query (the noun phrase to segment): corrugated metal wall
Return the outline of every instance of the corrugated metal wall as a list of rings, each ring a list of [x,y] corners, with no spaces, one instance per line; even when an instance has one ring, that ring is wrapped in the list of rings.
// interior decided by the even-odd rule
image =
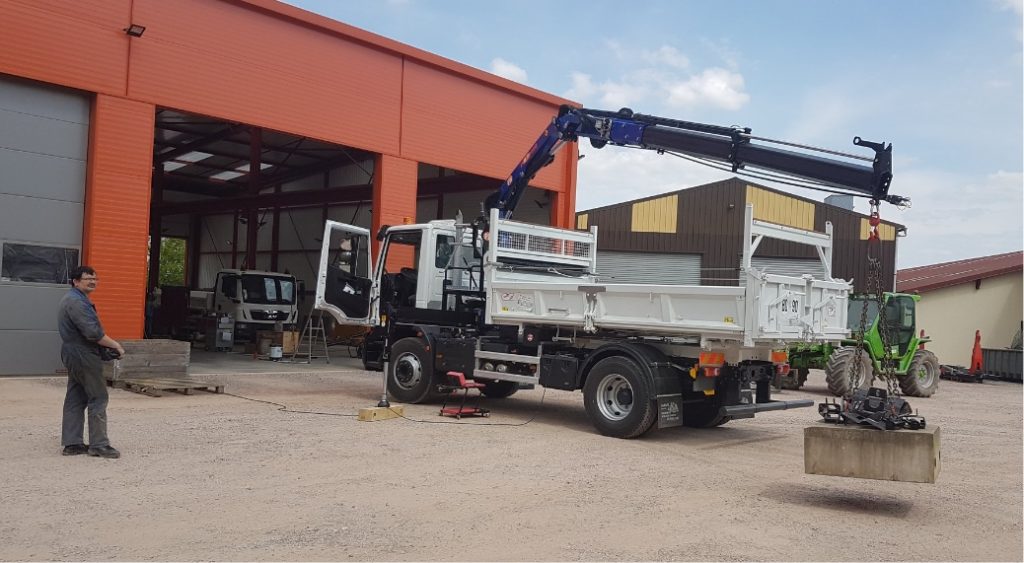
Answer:
[[[641,206],[649,207],[667,199],[665,194],[577,213],[576,228],[599,227],[598,244],[601,251],[637,251],[703,255],[702,280],[705,285],[734,285],[738,282],[718,278],[735,278],[742,251],[743,211],[747,202],[755,204],[755,219],[823,232],[827,221],[832,221],[834,236],[833,265],[835,277],[854,280],[856,289],[867,290],[867,261],[868,245],[861,225],[867,216],[826,204],[788,194],[735,178],[674,192],[678,197],[677,227],[673,233],[649,232],[634,228],[634,210]],[[881,260],[883,289],[892,290],[895,271],[896,223],[882,223],[880,242],[876,251]],[[755,257],[816,260],[818,255],[813,248],[795,243],[766,239],[758,247]],[[883,209],[883,214],[894,217],[896,212],[892,207]]]
[[[85,246],[83,262],[95,268],[104,282],[92,296],[105,328],[115,338],[139,337],[143,333],[145,288],[144,283],[147,275],[150,193],[154,131],[155,109],[152,105],[100,94],[95,99],[92,116],[84,231]]]
[[[374,201],[384,209],[374,216],[374,225],[416,216],[415,171],[417,160],[503,180],[565,100],[494,76],[468,66],[278,2],[267,0],[78,0],[6,0],[0,20],[0,72],[99,93],[93,121],[95,143],[91,148],[85,246],[86,257],[108,270],[115,287],[96,294],[98,303],[112,312],[103,319],[115,337],[141,336],[149,191],[155,107],[165,107],[304,136],[384,154],[384,162],[375,178]],[[550,215],[557,224],[569,226],[573,218],[576,148],[572,146],[533,181],[536,186],[553,191]],[[143,37],[131,38],[122,31],[132,22],[146,27]],[[111,227],[121,217],[118,230]]]

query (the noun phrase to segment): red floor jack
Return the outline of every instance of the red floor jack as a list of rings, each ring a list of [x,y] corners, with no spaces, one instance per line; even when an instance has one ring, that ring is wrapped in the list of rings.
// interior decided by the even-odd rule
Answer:
[[[452,384],[449,384],[450,390],[440,410],[439,415],[453,417],[460,419],[465,416],[480,416],[485,417],[489,416],[489,410],[475,406],[471,407],[465,407],[468,396],[469,389],[481,389],[485,387],[484,384],[466,380],[464,373],[453,371],[449,371],[447,375]],[[461,402],[459,407],[447,407],[448,400],[457,394],[460,390],[462,391],[461,398]]]

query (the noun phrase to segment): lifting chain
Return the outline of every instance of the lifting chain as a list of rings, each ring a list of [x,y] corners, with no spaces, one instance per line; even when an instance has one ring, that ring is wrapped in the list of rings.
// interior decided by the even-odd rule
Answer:
[[[868,246],[868,294],[873,295],[876,303],[878,324],[882,350],[880,377],[886,381],[889,397],[900,397],[900,389],[896,375],[891,346],[892,341],[891,322],[895,319],[888,319],[885,314],[885,306],[884,291],[882,281],[882,270],[879,231],[880,219],[877,200],[870,200],[870,206]],[[866,329],[866,319],[862,319],[861,330],[863,334]],[[874,384],[875,375],[872,369],[871,385]],[[860,343],[863,345],[863,335]]]
[[[911,414],[910,406],[901,397],[891,347],[892,337],[890,323],[885,314],[885,304],[880,253],[878,200],[870,200],[871,210],[869,221],[867,294],[874,298],[877,309],[877,321],[882,348],[881,371],[878,376],[886,381],[887,391],[875,388],[861,391],[859,383],[863,380],[857,379],[858,385],[854,386],[854,374],[862,368],[861,355],[867,353],[865,338],[868,322],[868,299],[863,300],[859,330],[855,338],[857,356],[849,362],[847,375],[848,389],[842,405],[826,402],[819,405],[819,412],[827,422],[865,424],[884,430],[892,430],[897,428],[924,429],[926,422],[924,418]],[[875,375],[872,361],[870,385],[874,385]]]

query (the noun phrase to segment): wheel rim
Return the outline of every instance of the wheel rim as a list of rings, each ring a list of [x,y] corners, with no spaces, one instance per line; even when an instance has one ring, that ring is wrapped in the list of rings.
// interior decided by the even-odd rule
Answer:
[[[855,359],[855,366],[850,376],[850,390],[852,391],[861,388],[868,380],[868,375],[872,369],[868,360],[862,355]]]
[[[608,374],[602,378],[598,386],[596,399],[599,410],[606,419],[617,421],[625,418],[630,414],[633,404],[633,390],[629,381],[619,374]]]
[[[423,374],[422,364],[419,359],[415,354],[406,352],[399,356],[395,362],[394,381],[399,388],[406,390],[411,390],[415,388],[422,378]]]
[[[933,383],[935,375],[934,371],[928,363],[924,363],[918,368],[916,376],[919,386],[926,388],[930,387]]]

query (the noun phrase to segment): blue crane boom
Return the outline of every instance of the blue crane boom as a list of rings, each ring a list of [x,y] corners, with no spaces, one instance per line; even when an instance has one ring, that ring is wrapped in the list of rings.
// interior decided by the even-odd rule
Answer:
[[[540,170],[552,162],[556,153],[566,143],[587,137],[596,149],[608,144],[666,152],[730,165],[733,172],[747,168],[767,171],[812,184],[793,184],[802,187],[850,194],[899,205],[909,205],[909,198],[888,193],[892,177],[891,144],[869,142],[855,136],[853,144],[873,149],[874,157],[852,155],[752,136],[750,128],[724,127],[633,113],[625,108],[616,112],[567,106],[561,106],[558,113],[499,189],[488,197],[485,205],[488,211],[497,207],[501,218],[509,218],[517,206],[528,184]],[[870,166],[765,145],[754,140],[791,146],[871,162]]]

